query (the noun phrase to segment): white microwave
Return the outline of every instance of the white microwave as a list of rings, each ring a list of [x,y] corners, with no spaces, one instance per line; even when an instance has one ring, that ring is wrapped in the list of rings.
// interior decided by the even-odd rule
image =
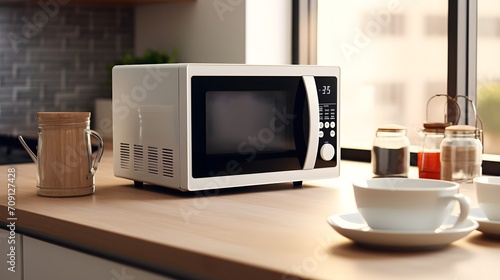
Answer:
[[[340,168],[339,123],[340,69],[334,66],[207,64],[154,64],[115,66],[112,71],[113,103],[113,140],[114,172],[115,176],[133,180],[137,186],[147,183],[187,191],[194,191],[285,182],[301,185],[302,181],[338,177]]]

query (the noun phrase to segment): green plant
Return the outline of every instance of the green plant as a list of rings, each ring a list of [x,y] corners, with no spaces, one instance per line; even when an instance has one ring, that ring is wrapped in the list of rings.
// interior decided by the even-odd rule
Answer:
[[[123,58],[112,63],[111,68],[116,65],[140,64],[145,64],[168,63],[175,63],[178,53],[178,49],[173,49],[172,53],[169,55],[164,51],[146,50],[142,56],[136,56],[129,52],[124,55]]]
[[[176,63],[178,52],[179,52],[177,48],[174,48],[170,55],[163,51],[158,51],[149,49],[145,51],[142,56],[136,56],[132,53],[128,52],[120,59],[112,62],[108,64],[109,81],[108,84],[111,89],[112,81],[112,68],[116,65],[144,64],[172,63]],[[109,96],[111,96],[111,90],[109,90]]]
[[[486,85],[480,88],[478,92],[478,112],[480,116],[484,126],[484,130],[491,133],[500,134],[500,110],[499,112],[500,104],[500,84],[496,83],[497,84],[492,84]]]

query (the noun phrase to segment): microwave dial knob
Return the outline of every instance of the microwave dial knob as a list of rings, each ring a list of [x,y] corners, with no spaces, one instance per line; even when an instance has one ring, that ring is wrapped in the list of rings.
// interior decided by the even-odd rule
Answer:
[[[323,144],[320,149],[320,154],[321,158],[325,161],[329,161],[332,160],[335,154],[335,150],[334,146],[328,143],[324,144]]]

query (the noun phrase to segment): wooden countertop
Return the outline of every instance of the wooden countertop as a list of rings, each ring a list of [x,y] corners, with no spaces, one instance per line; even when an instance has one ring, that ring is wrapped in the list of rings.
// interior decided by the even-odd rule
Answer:
[[[136,189],[131,181],[114,177],[112,167],[112,151],[106,151],[96,175],[96,194],[89,196],[70,198],[50,198],[37,196],[35,191],[36,167],[33,163],[10,166],[0,166],[0,178],[6,178],[8,167],[16,168],[16,200],[17,232],[141,267],[155,272],[182,277],[221,279],[297,279],[293,276],[316,279],[487,279],[500,275],[500,240],[489,239],[476,231],[444,248],[432,251],[414,252],[377,251],[361,247],[334,231],[325,221],[329,215],[356,211],[351,183],[354,178],[371,176],[370,164],[342,161],[340,178],[307,182],[299,189],[294,189],[291,184],[278,184],[195,193],[183,193],[173,190],[152,186]],[[6,223],[7,181],[3,179],[0,196],[1,224]],[[460,189],[476,203],[472,185],[463,185]]]

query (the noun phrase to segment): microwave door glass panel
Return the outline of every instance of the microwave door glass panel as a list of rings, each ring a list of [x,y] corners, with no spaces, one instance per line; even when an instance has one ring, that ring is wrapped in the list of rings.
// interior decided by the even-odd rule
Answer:
[[[283,152],[294,150],[293,125],[291,121],[287,124],[276,115],[277,110],[281,111],[287,107],[286,100],[286,91],[208,91],[206,97],[207,110],[206,115],[206,150],[208,155],[236,154],[247,155],[247,159],[253,158],[256,153]]]
[[[301,170],[305,159],[307,125],[309,118],[305,102],[305,92],[301,77],[212,77],[192,77],[192,173],[194,178],[242,174],[250,174],[289,170]]]

